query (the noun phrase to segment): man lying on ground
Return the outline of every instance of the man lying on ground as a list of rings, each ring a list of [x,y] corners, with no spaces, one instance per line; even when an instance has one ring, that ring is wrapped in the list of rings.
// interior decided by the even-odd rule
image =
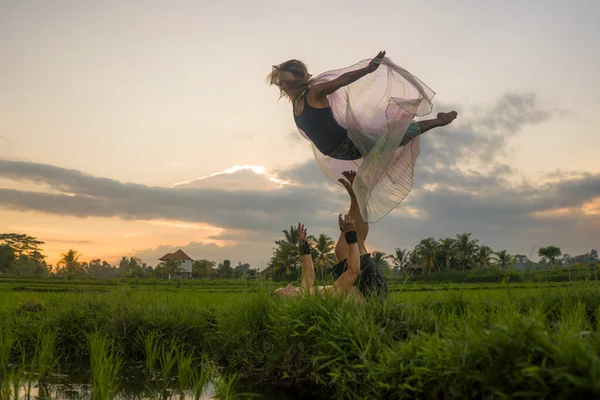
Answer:
[[[341,233],[335,248],[335,252],[338,263],[333,268],[333,274],[336,279],[333,285],[314,287],[314,267],[304,225],[298,223],[298,233],[302,248],[302,258],[303,268],[300,288],[289,284],[283,288],[275,289],[274,294],[281,297],[298,297],[307,293],[313,294],[317,293],[323,297],[330,296],[341,296],[348,295],[360,301],[370,298],[374,294],[387,294],[388,290],[385,279],[366,250],[365,242],[369,229],[368,224],[362,219],[352,187],[352,183],[357,173],[346,170],[343,174],[347,179],[339,179],[350,195],[351,201],[350,210],[344,217],[340,214],[338,221]]]

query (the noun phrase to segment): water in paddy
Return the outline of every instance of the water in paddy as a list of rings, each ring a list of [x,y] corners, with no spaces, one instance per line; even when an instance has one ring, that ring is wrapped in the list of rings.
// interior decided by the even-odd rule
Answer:
[[[300,396],[280,389],[269,389],[253,387],[247,383],[242,384],[238,383],[221,385],[221,395],[219,395],[219,382],[208,381],[202,388],[191,387],[183,390],[179,387],[176,376],[166,383],[159,377],[148,380],[142,365],[128,369],[119,375],[114,400],[133,400],[150,399],[173,400],[208,400],[229,398],[225,393],[236,395],[240,398],[251,398],[269,400],[301,400],[309,397]],[[4,400],[81,400],[86,399],[94,400],[99,397],[94,396],[91,371],[88,366],[72,367],[67,371],[49,373],[44,381],[29,379],[27,371],[19,371],[17,380],[11,373],[13,379],[0,383],[0,397]],[[15,386],[19,394],[14,398]]]

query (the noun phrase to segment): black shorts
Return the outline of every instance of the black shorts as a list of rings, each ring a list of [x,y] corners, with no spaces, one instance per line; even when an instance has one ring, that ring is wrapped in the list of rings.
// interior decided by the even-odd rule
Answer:
[[[363,295],[367,298],[374,294],[386,296],[389,292],[385,278],[374,262],[369,253],[360,256],[360,266],[361,272],[355,284]],[[347,270],[347,258],[331,268],[334,279],[338,278]]]

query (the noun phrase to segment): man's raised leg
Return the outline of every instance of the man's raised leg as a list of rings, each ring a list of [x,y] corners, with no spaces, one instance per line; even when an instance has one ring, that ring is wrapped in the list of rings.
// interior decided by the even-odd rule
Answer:
[[[361,272],[360,265],[360,259],[358,241],[358,236],[353,218],[348,213],[343,219],[340,213],[339,220],[339,226],[345,241],[348,253],[346,270],[337,278],[333,285],[333,291],[336,293],[345,294],[358,291],[354,285]]]
[[[366,254],[367,252],[365,244],[369,229],[369,225],[363,219],[360,212],[354,191],[353,192],[352,184],[356,176],[356,171],[346,171],[342,173],[346,179],[341,178],[339,180],[345,187],[350,197],[351,201],[350,208],[348,213],[354,221],[358,238],[358,244],[360,255]],[[348,246],[343,232],[341,232],[335,248],[335,252],[338,263],[348,258],[349,255]]]

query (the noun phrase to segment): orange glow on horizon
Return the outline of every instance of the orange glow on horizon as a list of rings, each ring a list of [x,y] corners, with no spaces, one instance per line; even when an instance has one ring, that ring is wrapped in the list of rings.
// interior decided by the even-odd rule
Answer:
[[[600,197],[589,202],[585,203],[580,207],[565,207],[554,209],[540,211],[533,214],[536,216],[558,216],[579,213],[588,216],[595,216],[600,215]]]
[[[600,215],[600,197],[589,202],[584,204],[582,208],[583,212],[587,215]]]
[[[3,219],[0,231],[4,233],[21,233],[33,236],[45,242],[41,247],[42,253],[47,256],[46,262],[55,267],[62,255],[72,249],[81,255],[79,260],[88,262],[94,259],[104,260],[114,265],[124,256],[129,257],[142,250],[155,249],[161,246],[185,247],[191,242],[197,242],[204,245],[213,244],[222,247],[233,245],[235,241],[218,239],[218,236],[233,233],[225,229],[203,223],[191,223],[182,221],[162,220],[149,220],[127,221],[116,218],[83,218],[59,216],[33,212],[9,212],[3,212]],[[160,261],[144,260],[154,267]]]
[[[575,213],[580,210],[578,209],[573,207],[569,208],[564,207],[564,208],[553,209],[540,211],[534,213],[535,216],[556,216],[565,215],[573,213]]]

